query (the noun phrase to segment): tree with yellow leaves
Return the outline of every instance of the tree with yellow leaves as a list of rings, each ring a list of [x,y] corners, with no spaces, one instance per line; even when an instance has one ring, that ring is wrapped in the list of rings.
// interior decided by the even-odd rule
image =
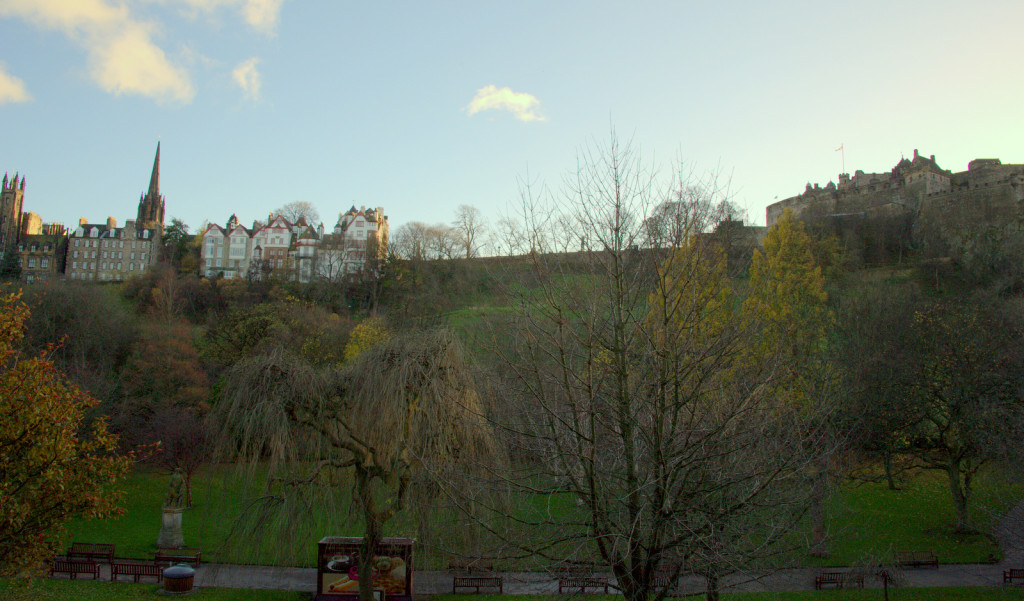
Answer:
[[[29,311],[16,294],[0,297],[0,576],[31,572],[41,569],[43,560],[52,556],[62,544],[63,525],[73,514],[99,518],[116,513],[120,494],[109,486],[128,472],[131,458],[116,453],[116,436],[109,434],[102,419],[93,420],[87,428],[84,422],[85,414],[99,402],[70,383],[48,358],[48,351],[36,357],[21,357],[16,348],[23,335]]]

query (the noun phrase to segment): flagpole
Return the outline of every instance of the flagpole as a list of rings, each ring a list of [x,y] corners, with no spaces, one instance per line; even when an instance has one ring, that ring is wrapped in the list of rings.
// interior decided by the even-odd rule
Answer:
[[[842,173],[846,174],[845,165],[845,152],[844,143],[841,143],[840,147],[835,150],[841,152],[842,160]]]

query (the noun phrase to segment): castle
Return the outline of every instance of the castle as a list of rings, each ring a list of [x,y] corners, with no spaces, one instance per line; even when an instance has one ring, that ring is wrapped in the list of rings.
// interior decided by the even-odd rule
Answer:
[[[769,205],[766,210],[767,226],[773,226],[786,209],[812,227],[832,231],[844,239],[848,248],[860,252],[865,261],[884,260],[910,246],[927,249],[931,253],[943,254],[971,232],[1024,228],[1024,164],[1004,164],[998,159],[977,159],[970,162],[967,171],[953,172],[940,168],[933,155],[925,158],[915,150],[912,159],[902,159],[889,172],[840,174],[838,184],[830,182],[824,187],[808,184],[804,193]]]

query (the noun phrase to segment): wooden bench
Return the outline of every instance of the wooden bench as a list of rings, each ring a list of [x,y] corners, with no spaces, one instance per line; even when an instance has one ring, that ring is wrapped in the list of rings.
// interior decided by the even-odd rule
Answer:
[[[1008,570],[1003,570],[1003,584],[1012,584],[1014,580],[1024,580],[1024,569],[1012,569]]]
[[[200,549],[192,548],[159,548],[154,557],[154,562],[159,563],[164,562],[169,563],[193,563],[195,567],[199,567],[201,554]]]
[[[576,591],[580,594],[584,594],[587,589],[594,589],[601,590],[604,594],[608,594],[609,588],[608,578],[591,576],[584,577],[572,576],[567,576],[558,578],[558,590],[559,594]]]
[[[864,588],[864,579],[863,574],[857,573],[838,571],[821,571],[816,575],[814,585],[815,590],[822,590],[827,587],[831,586],[837,589],[848,588]]]
[[[938,568],[938,560],[932,551],[926,550],[921,551],[895,551],[895,557],[897,565],[901,567],[923,567],[928,566]]]
[[[66,555],[68,559],[82,559],[93,560],[104,559],[109,563],[113,560],[115,545],[102,543],[91,543],[73,542]]]
[[[52,576],[57,573],[68,573],[71,579],[77,579],[77,574],[91,574],[94,580],[99,578],[100,572],[98,563],[89,559],[70,559],[57,557],[53,559],[50,564],[49,575]]]
[[[140,577],[145,576],[152,576],[156,577],[158,583],[162,582],[162,577],[163,567],[154,563],[147,563],[120,561],[116,561],[111,564],[111,581],[116,581],[119,576],[133,576],[135,584],[140,582]]]
[[[475,593],[479,593],[481,588],[496,588],[499,595],[503,593],[503,577],[499,576],[473,576],[469,577],[453,577],[452,594],[457,593],[459,588],[473,588]]]

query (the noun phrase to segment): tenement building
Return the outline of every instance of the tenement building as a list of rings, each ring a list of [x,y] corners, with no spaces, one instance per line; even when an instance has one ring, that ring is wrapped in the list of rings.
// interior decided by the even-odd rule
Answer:
[[[307,282],[317,279],[339,281],[349,278],[371,277],[376,274],[375,260],[386,257],[389,224],[382,208],[358,210],[353,206],[349,211],[341,214],[332,234],[325,234],[323,223],[315,229],[301,217],[294,224],[280,215],[268,215],[266,222],[254,222],[252,228],[241,226],[233,214],[224,226],[212,224],[203,232],[201,251],[201,273],[207,277],[260,279],[270,277]]]
[[[78,226],[71,233],[68,245],[65,273],[68,279],[90,281],[122,281],[133,275],[146,271],[156,262],[162,238],[165,201],[159,190],[160,142],[158,143],[148,191],[140,197],[136,220],[128,220],[123,227],[118,228],[115,217],[108,217],[105,223],[89,223],[84,217],[80,218]]]
[[[42,223],[40,216],[31,211],[23,214],[23,227],[17,247],[19,256],[22,280],[28,283],[52,281],[62,276],[64,272],[68,240],[68,229],[60,223]]]

